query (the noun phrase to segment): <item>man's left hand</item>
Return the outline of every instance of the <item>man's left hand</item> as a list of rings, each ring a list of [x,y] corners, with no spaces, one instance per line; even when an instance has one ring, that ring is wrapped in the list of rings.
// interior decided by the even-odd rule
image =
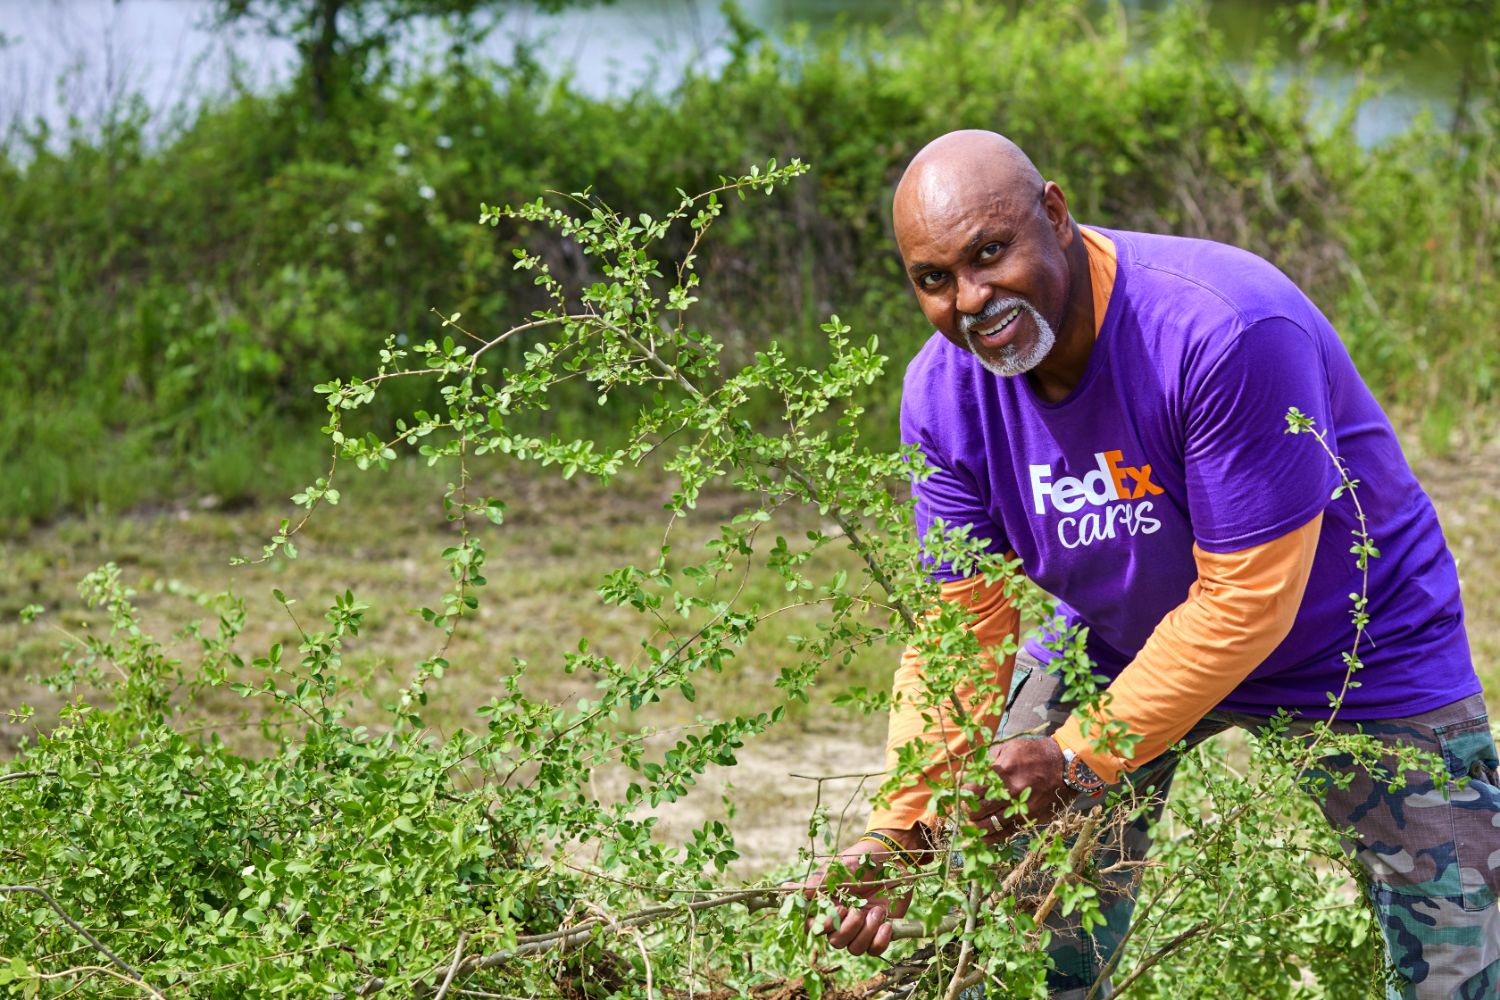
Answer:
[[[1063,783],[1065,760],[1061,747],[1050,737],[1017,737],[1002,743],[993,754],[992,767],[1013,799],[1018,799],[1023,791],[1029,788],[1031,793],[1016,815],[1004,815],[1015,803],[997,799],[984,799],[971,813],[970,820],[988,833],[986,840],[993,842],[1005,839],[1028,822],[1043,826],[1061,812],[1077,794]],[[968,789],[976,794],[984,794],[978,785],[969,785]]]

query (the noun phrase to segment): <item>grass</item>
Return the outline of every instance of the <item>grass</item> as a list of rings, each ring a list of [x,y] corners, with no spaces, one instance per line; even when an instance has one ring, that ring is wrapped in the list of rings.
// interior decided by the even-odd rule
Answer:
[[[345,483],[343,503],[319,512],[298,539],[299,558],[231,568],[231,556],[256,554],[284,512],[258,507],[221,510],[210,500],[116,516],[96,515],[68,519],[0,543],[0,558],[10,570],[0,582],[0,704],[28,703],[38,709],[40,722],[54,715],[60,699],[30,677],[46,674],[63,636],[98,625],[102,616],[85,608],[73,590],[80,576],[109,559],[119,564],[138,593],[137,603],[158,636],[206,615],[194,597],[231,589],[246,601],[249,623],[237,647],[247,659],[262,654],[274,642],[296,645],[296,627],[271,596],[274,587],[296,602],[292,610],[309,630],[334,596],[350,589],[370,606],[360,637],[346,649],[345,665],[366,679],[369,704],[389,699],[418,661],[440,648],[443,638],[414,611],[438,605],[448,577],[439,554],[454,541],[455,528],[444,519],[439,499],[445,476],[416,467]],[[427,721],[440,730],[468,724],[517,659],[527,661],[529,694],[565,702],[593,693],[587,678],[563,673],[561,658],[585,636],[593,649],[627,661],[645,638],[661,642],[657,624],[632,611],[605,605],[593,591],[609,571],[627,564],[650,568],[668,524],[666,486],[643,477],[620,481],[606,491],[592,482],[548,480],[501,474],[483,488],[511,504],[505,525],[478,527],[488,551],[488,583],[475,616],[461,626],[446,656],[454,666],[436,686]],[[662,705],[645,723],[665,727],[691,724],[699,711],[720,715],[763,710],[781,696],[772,683],[782,667],[796,662],[789,636],[812,628],[820,608],[798,606],[776,575],[752,570],[745,575],[742,602],[772,612],[723,675],[702,677],[697,704]],[[674,553],[690,559],[740,500],[719,494],[670,529]],[[894,653],[864,649],[847,665],[831,664],[818,696],[825,700],[852,684],[883,687]],[[827,707],[792,705],[788,710],[798,733],[828,728]],[[48,611],[36,624],[23,626],[17,616],[26,605],[41,605]],[[816,518],[795,512],[780,533],[813,526]],[[859,720],[878,750],[880,725]],[[853,569],[852,556],[830,556]]]
[[[32,705],[40,727],[55,717],[63,699],[33,679],[49,672],[64,630],[76,634],[100,623],[75,595],[77,579],[108,559],[119,563],[139,593],[138,603],[159,637],[207,614],[194,597],[231,588],[246,600],[249,624],[237,647],[248,661],[277,641],[296,646],[296,628],[270,595],[274,587],[286,592],[305,627],[346,588],[371,605],[362,634],[347,650],[345,665],[365,682],[355,715],[378,718],[373,706],[389,701],[417,662],[440,647],[441,637],[412,610],[437,604],[447,579],[440,556],[455,536],[441,509],[442,470],[405,469],[343,481],[344,502],[315,516],[300,539],[300,558],[231,568],[231,556],[256,553],[285,511],[260,507],[225,509],[209,497],[123,515],[74,517],[0,543],[0,706]],[[477,615],[462,626],[446,656],[453,666],[435,686],[425,718],[439,732],[474,724],[473,709],[488,701],[517,658],[528,661],[528,694],[563,702],[593,695],[589,679],[562,671],[562,656],[586,636],[592,648],[628,660],[645,638],[661,639],[649,618],[602,603],[594,590],[608,572],[626,563],[650,567],[667,524],[665,480],[641,473],[605,490],[590,482],[535,478],[535,474],[504,468],[483,487],[511,504],[505,525],[484,527],[489,582]],[[792,776],[878,770],[885,720],[831,707],[832,696],[853,685],[883,689],[895,664],[895,649],[862,649],[848,665],[829,664],[809,706],[791,705],[787,722],[744,750],[740,766],[706,776],[704,787],[663,813],[664,836],[729,812],[722,796],[732,789],[744,874],[785,863],[805,841],[805,822],[819,798],[857,823],[872,785],[853,781],[823,785]],[[1476,455],[1419,461],[1417,472],[1437,504],[1463,576],[1472,648],[1496,714],[1500,701],[1500,622],[1486,612],[1500,601],[1500,453],[1500,444]],[[794,606],[767,619],[722,675],[700,678],[696,703],[664,702],[622,722],[673,731],[694,725],[696,716],[762,711],[783,700],[773,679],[797,657],[787,637],[816,626],[818,607]],[[238,697],[222,690],[190,710],[226,739],[251,751],[259,738]],[[712,536],[739,500],[721,493],[706,497],[695,515],[671,527],[674,552],[687,557]],[[775,575],[750,569],[742,598],[766,611],[794,604]],[[0,757],[12,752],[25,732],[0,714]],[[773,527],[790,539],[817,520],[813,512],[790,512],[790,523]],[[48,613],[28,627],[18,621],[22,607],[42,604]],[[607,792],[619,776],[600,773],[600,790]],[[172,647],[189,657],[190,646],[179,638]],[[852,568],[852,557],[830,557]]]

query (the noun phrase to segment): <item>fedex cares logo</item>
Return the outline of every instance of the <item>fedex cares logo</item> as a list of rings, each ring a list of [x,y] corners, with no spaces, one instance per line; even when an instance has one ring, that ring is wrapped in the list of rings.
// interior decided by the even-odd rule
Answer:
[[[1122,450],[1094,453],[1095,467],[1080,478],[1055,474],[1051,465],[1033,464],[1029,466],[1032,505],[1036,515],[1047,515],[1050,509],[1064,515],[1058,520],[1057,531],[1060,542],[1070,550],[1124,534],[1152,534],[1160,528],[1160,521],[1150,516],[1154,504],[1146,497],[1163,494],[1162,488],[1152,481],[1150,464],[1137,467],[1124,465]],[[1077,513],[1086,506],[1092,509]]]

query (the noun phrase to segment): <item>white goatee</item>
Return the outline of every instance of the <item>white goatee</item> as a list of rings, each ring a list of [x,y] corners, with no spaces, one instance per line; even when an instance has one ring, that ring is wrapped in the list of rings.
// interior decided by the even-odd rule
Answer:
[[[967,338],[971,350],[984,368],[996,376],[1011,377],[1030,371],[1042,362],[1054,347],[1056,338],[1053,328],[1030,303],[1017,297],[990,303],[980,314],[964,315],[960,318],[960,328]],[[1009,310],[1018,307],[1030,315],[1036,327],[1036,335],[1028,345],[1015,340],[997,349],[995,358],[987,356],[979,345],[973,330]]]

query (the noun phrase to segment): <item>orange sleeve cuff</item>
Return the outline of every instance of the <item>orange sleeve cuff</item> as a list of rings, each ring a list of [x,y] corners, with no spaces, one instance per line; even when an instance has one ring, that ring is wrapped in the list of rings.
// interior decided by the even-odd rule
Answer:
[[[886,754],[886,773],[896,771],[903,749],[916,742],[925,762],[920,779],[889,793],[885,803],[873,809],[867,825],[873,829],[909,829],[919,822],[933,828],[938,819],[931,807],[932,785],[945,775],[956,775],[970,756],[970,745],[951,716],[951,705],[946,697],[935,707],[924,696],[923,660],[917,648],[907,647],[895,675]],[[1004,584],[987,585],[980,576],[943,584],[939,595],[943,601],[963,604],[976,616],[970,626],[981,647],[989,685],[1006,692],[1014,664],[1013,654],[997,658],[996,651],[1019,632],[1019,613],[1004,592]],[[955,693],[967,713],[994,732],[1004,707],[1002,698],[993,694],[979,699],[974,684],[966,684]]]
[[[1123,721],[1131,734],[1139,738],[1128,758],[1114,752],[1114,747],[1095,748],[1101,733],[1095,725],[1085,736],[1081,716],[1076,711],[1053,736],[1061,747],[1072,750],[1101,777],[1111,781],[1160,755],[1237,687],[1286,637],[1296,619],[1313,562],[1322,522],[1321,512],[1303,526],[1263,544],[1233,553],[1209,553],[1194,545],[1198,576],[1185,601],[1160,622],[1136,657],[1109,686],[1103,712],[1108,719]]]
[[[1065,750],[1071,749],[1083,762],[1108,783],[1112,784],[1118,781],[1122,772],[1132,767],[1131,762],[1107,749],[1095,750],[1094,745],[1098,738],[1097,728],[1093,728],[1087,737],[1083,732],[1083,723],[1078,714],[1074,712],[1052,737]]]

